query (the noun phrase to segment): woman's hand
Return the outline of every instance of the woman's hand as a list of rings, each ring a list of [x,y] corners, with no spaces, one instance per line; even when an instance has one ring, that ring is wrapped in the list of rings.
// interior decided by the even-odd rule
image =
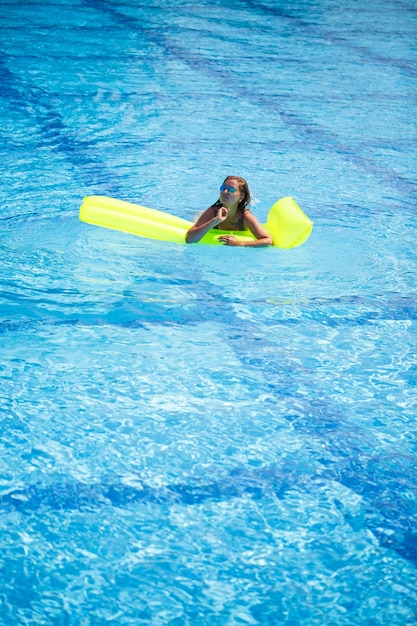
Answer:
[[[239,246],[243,245],[237,240],[235,236],[231,235],[223,235],[218,238],[219,240],[220,241],[226,245],[235,246]]]
[[[227,217],[229,212],[229,209],[224,206],[220,206],[218,210],[216,216],[220,223],[226,220]]]
[[[207,232],[220,223],[225,221],[229,213],[229,209],[222,205],[221,205],[220,201],[202,213],[196,222],[188,231],[185,238],[186,243],[195,243],[201,240]]]

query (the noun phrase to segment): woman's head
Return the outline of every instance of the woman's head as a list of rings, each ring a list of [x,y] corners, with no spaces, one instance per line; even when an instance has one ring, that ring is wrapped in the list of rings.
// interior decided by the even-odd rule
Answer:
[[[225,193],[229,195],[231,190],[237,190],[235,191],[238,201],[238,210],[244,212],[245,208],[249,205],[251,198],[249,189],[248,184],[244,178],[237,176],[227,176],[222,185],[220,189],[221,193]]]

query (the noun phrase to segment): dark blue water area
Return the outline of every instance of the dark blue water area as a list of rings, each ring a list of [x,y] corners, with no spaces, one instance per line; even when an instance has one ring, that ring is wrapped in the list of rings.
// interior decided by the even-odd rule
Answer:
[[[96,510],[106,506],[125,507],[141,503],[151,506],[160,505],[170,506],[177,504],[184,506],[199,505],[208,501],[224,501],[245,496],[255,500],[266,500],[272,495],[283,499],[287,491],[301,484],[301,490],[308,493],[327,480],[334,479],[354,492],[364,497],[367,506],[362,517],[357,519],[346,516],[346,521],[355,530],[362,527],[368,528],[378,539],[382,547],[394,550],[402,557],[415,564],[417,559],[416,545],[416,515],[415,506],[401,496],[393,499],[392,493],[406,489],[412,492],[416,476],[412,466],[414,457],[403,459],[404,464],[387,478],[383,460],[370,456],[359,461],[349,459],[345,466],[329,467],[316,475],[300,475],[289,468],[279,469],[267,466],[256,472],[238,469],[226,476],[222,475],[218,483],[207,480],[196,484],[181,484],[167,485],[162,489],[156,489],[141,482],[140,476],[136,477],[140,489],[119,483],[107,484],[60,483],[45,487],[35,485],[25,490],[15,490],[1,497],[0,504],[3,512],[17,511],[23,513],[30,513],[53,509],[68,511],[73,510]],[[338,428],[334,429],[334,413],[330,416],[316,415],[320,412],[314,406],[314,417],[309,422],[310,429],[315,434],[319,428],[326,438],[327,446],[342,434],[344,450],[349,434],[341,429],[340,422]],[[356,431],[351,440],[360,439]],[[331,453],[340,452],[336,445]]]
[[[106,181],[113,177],[104,163],[97,162],[97,155],[92,144],[79,137],[74,137],[59,112],[54,105],[54,95],[42,89],[23,81],[7,67],[7,54],[3,54],[0,63],[0,79],[2,83],[2,97],[9,107],[16,113],[28,119],[37,128],[38,142],[31,138],[32,149],[41,150],[52,145],[56,152],[63,155],[77,170],[77,175],[81,177],[82,185],[96,185],[103,190],[103,194],[118,196],[121,190],[114,181],[110,186]],[[16,144],[10,153],[19,153],[22,145]]]

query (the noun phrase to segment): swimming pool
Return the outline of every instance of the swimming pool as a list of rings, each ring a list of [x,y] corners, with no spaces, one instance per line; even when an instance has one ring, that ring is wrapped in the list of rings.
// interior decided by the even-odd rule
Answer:
[[[360,1],[232,2],[133,2],[89,0],[75,2],[0,1],[2,136],[1,287],[0,624],[104,624],[207,625],[270,624],[337,625],[416,624],[416,420],[416,125],[416,3],[388,0],[365,8]],[[102,193],[192,218],[215,199],[218,185],[229,172],[246,177],[251,185],[254,210],[262,221],[276,198],[291,194],[316,225],[304,246],[288,251],[176,245],[142,239],[80,223],[77,215],[83,196]]]

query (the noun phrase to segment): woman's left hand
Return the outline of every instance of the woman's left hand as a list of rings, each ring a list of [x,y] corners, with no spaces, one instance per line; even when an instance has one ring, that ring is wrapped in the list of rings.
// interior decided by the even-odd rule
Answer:
[[[232,235],[223,235],[219,237],[219,241],[220,241],[226,245],[235,246],[239,246],[242,244]]]

